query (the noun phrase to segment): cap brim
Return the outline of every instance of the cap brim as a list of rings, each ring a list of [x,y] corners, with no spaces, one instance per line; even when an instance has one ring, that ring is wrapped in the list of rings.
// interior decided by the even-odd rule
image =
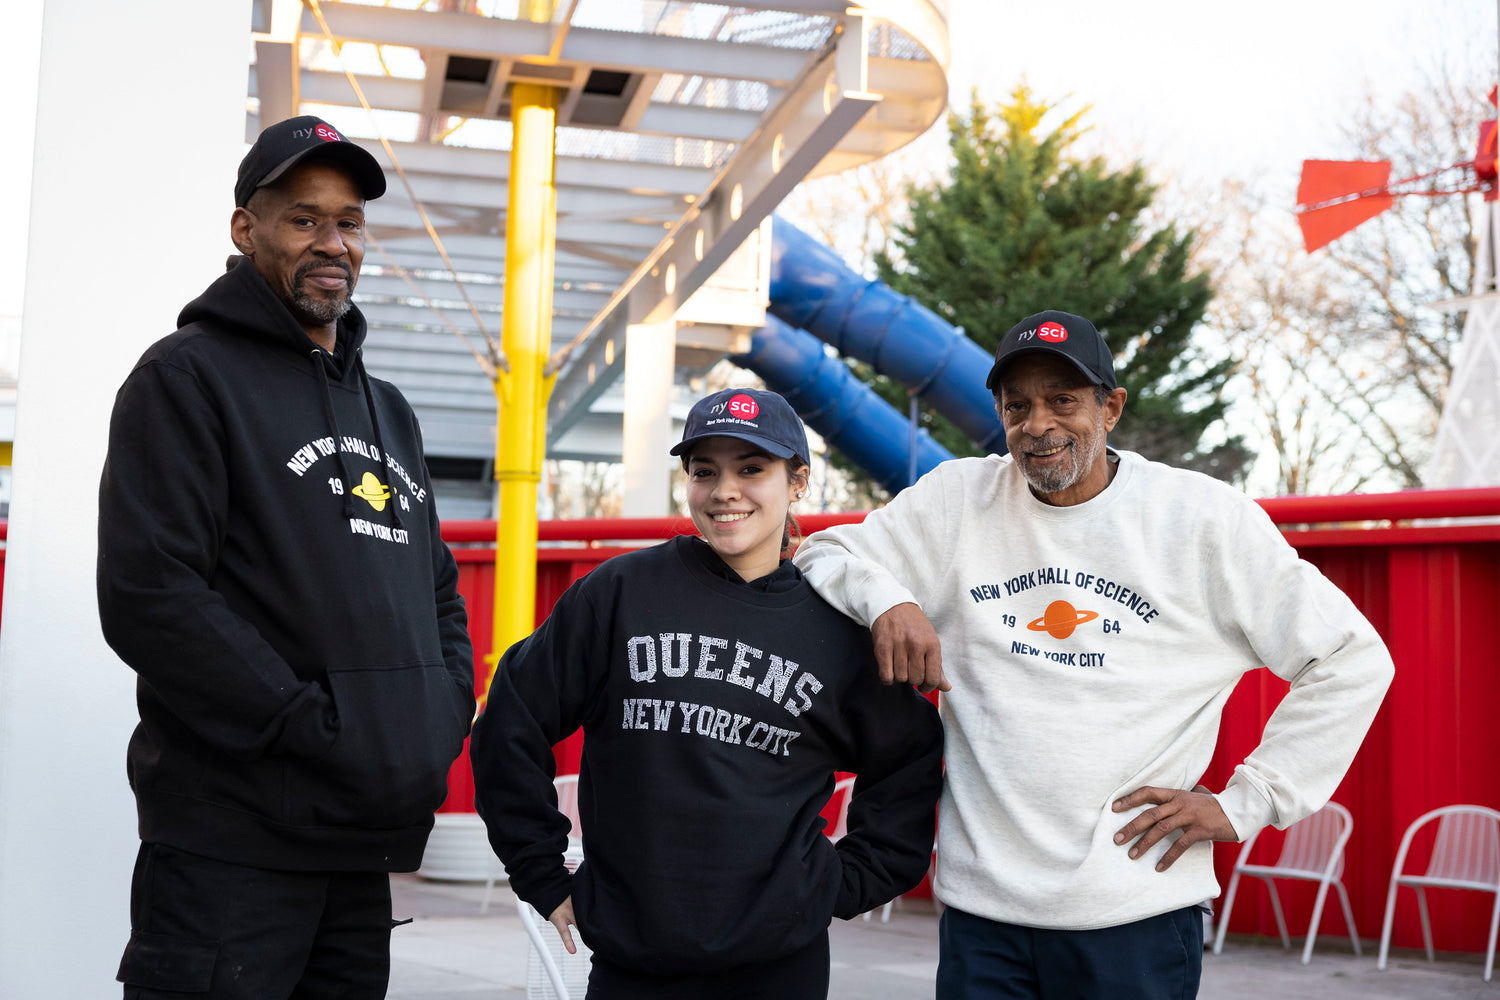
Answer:
[[[367,202],[381,197],[387,189],[385,175],[378,162],[368,151],[350,141],[327,142],[305,149],[283,161],[265,175],[260,182],[257,189],[274,183],[299,163],[315,158],[334,161],[350,169],[359,185],[363,197]]]
[[[747,433],[717,430],[711,433],[700,434],[683,440],[669,450],[671,456],[679,456],[686,452],[699,442],[716,437],[728,437],[747,442],[754,445],[774,457],[785,459],[800,458],[794,451],[783,445],[761,436]]]
[[[1110,383],[1099,379],[1097,375],[1076,359],[1063,351],[1048,346],[1032,346],[1015,349],[993,364],[985,383],[986,389],[992,393],[996,391],[998,381],[1002,369],[1021,357],[1033,355],[1047,355],[1064,359],[1074,366],[1091,384],[1114,387]]]

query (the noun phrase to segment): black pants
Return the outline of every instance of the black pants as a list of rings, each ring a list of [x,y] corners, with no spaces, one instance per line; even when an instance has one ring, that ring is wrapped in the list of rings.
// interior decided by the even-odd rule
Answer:
[[[386,873],[270,871],[221,862],[155,844],[141,844],[132,878],[131,935],[117,977],[124,985],[124,1000],[323,1000],[379,1000],[385,996],[389,975],[389,943],[392,924],[389,878]]]
[[[1194,906],[1119,926],[1083,931],[1049,930],[996,922],[948,907],[940,921],[940,957],[936,995],[941,1000],[1190,1000],[1197,996],[1202,965],[1203,926],[1201,909]]]
[[[596,954],[593,958],[586,1000],[753,1000],[826,1000],[829,986],[830,956],[828,935],[826,931],[806,947],[790,956],[770,962],[736,967],[723,972],[688,976],[654,976],[637,973],[604,961]]]

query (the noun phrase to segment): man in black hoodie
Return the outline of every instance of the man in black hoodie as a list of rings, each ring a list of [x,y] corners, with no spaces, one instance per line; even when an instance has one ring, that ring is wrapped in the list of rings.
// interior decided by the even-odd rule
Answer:
[[[388,977],[391,912],[388,872],[415,869],[474,710],[472,650],[453,557],[441,540],[415,414],[394,386],[367,376],[359,353],[367,325],[350,300],[363,255],[364,203],[386,189],[375,158],[317,118],[304,116],[266,128],[240,166],[230,236],[242,256],[179,316],[179,330],[148,348],[117,394],[100,494],[98,594],[104,637],[137,675],[140,722],[131,739],[126,765],[138,808],[141,844],[132,881],[131,935],[118,973],[127,998],[194,996],[222,998],[384,997]]]

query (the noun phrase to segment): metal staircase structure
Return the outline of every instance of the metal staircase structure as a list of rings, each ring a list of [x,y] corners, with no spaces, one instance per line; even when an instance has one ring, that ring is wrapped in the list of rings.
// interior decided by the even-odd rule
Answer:
[[[547,456],[617,461],[622,453],[622,391],[627,326],[671,323],[676,349],[677,384],[735,348],[759,321],[753,281],[736,278],[736,268],[759,271],[770,212],[798,182],[882,157],[925,132],[947,109],[946,1],[883,0],[858,6],[837,0],[763,0],[732,5],[665,0],[392,0],[388,2],[255,0],[246,135],[293,114],[318,114],[370,147],[388,171],[389,192],[369,209],[370,245],[355,299],[372,324],[365,357],[372,371],[399,384],[420,414],[434,475],[474,498],[468,510],[450,506],[450,517],[483,514],[496,447],[495,394],[483,362],[503,364],[485,338],[500,342],[512,139],[511,102],[518,86],[542,85],[559,91],[555,143],[556,223],[549,375],[556,374],[548,409]],[[428,231],[428,219],[453,266],[448,268]]]

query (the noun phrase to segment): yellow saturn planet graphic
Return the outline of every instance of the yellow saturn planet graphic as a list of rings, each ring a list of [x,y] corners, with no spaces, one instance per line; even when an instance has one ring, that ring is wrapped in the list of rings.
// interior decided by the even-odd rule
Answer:
[[[365,472],[360,485],[353,489],[352,493],[369,503],[375,511],[382,511],[391,495],[391,490],[380,482],[371,472]]]

